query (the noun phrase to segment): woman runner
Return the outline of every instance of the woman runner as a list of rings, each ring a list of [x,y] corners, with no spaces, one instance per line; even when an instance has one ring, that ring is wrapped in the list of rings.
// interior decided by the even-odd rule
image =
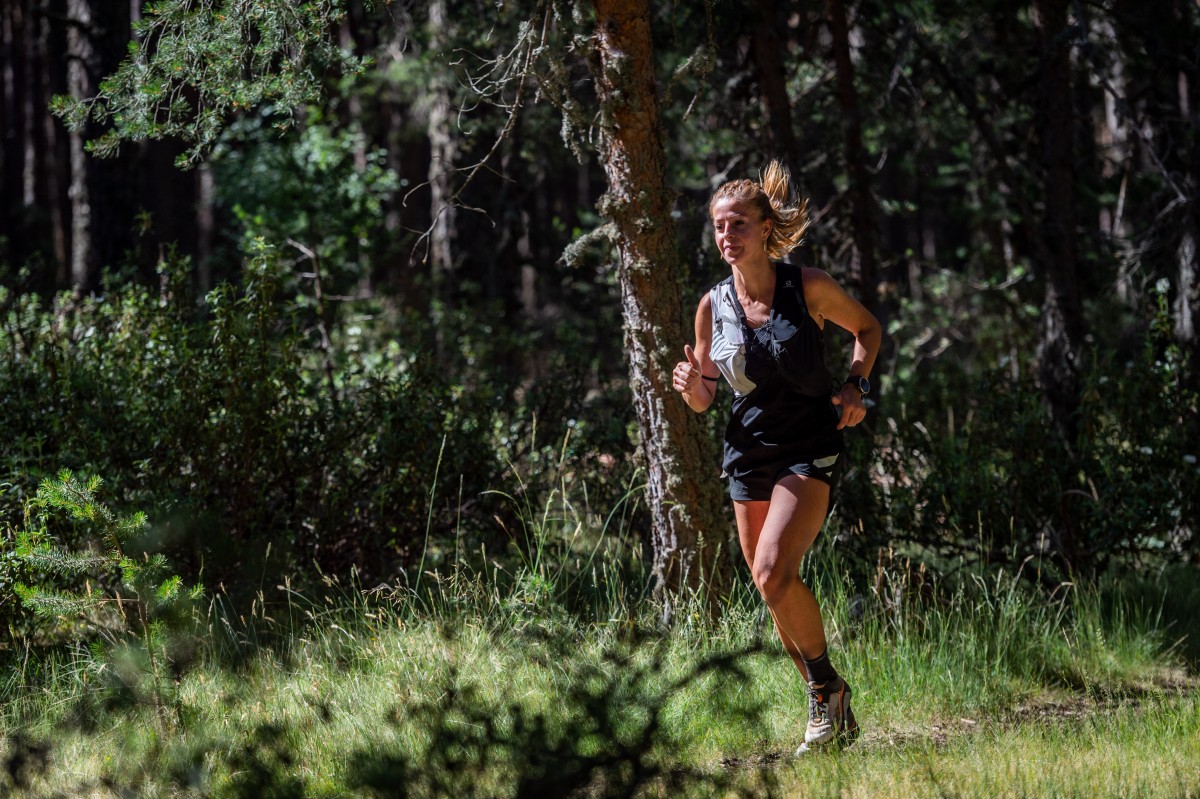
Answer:
[[[809,686],[809,715],[802,752],[812,745],[852,740],[859,730],[850,706],[851,688],[830,663],[820,610],[813,594],[798,576],[799,567],[827,515],[835,470],[842,451],[842,429],[857,425],[866,415],[862,398],[871,391],[868,378],[880,347],[881,328],[874,316],[824,272],[778,261],[801,243],[809,222],[806,201],[789,206],[789,173],[773,160],[758,182],[742,179],[722,184],[708,206],[718,249],[732,274],[702,297],[695,318],[695,346],[684,345],[685,358],[673,370],[673,386],[695,412],[704,412],[712,404],[721,376],[734,390],[731,418],[725,432],[723,465],[735,511],[741,549],[785,648]],[[827,321],[852,333],[855,340],[848,377],[836,387],[825,362],[822,332]]]

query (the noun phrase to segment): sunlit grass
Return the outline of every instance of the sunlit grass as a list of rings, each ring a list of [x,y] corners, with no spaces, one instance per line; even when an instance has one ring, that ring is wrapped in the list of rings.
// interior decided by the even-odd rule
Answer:
[[[602,620],[588,619],[516,596],[525,586],[499,596],[478,576],[470,590],[463,575],[454,590],[472,595],[473,611],[461,611],[468,600],[334,591],[335,599],[315,603],[284,590],[271,618],[290,618],[296,632],[276,646],[257,648],[235,668],[214,655],[182,678],[167,726],[144,704],[109,709],[88,701],[87,683],[106,667],[84,650],[46,662],[35,691],[8,692],[3,726],[52,743],[51,767],[40,783],[46,794],[108,782],[135,786],[144,795],[230,795],[236,757],[265,728],[279,731],[277,768],[302,781],[306,796],[346,796],[355,755],[383,751],[416,756],[430,744],[425,715],[409,712],[458,691],[495,718],[500,735],[516,720],[538,718],[565,737],[584,720],[571,692],[583,681],[619,668],[640,668],[643,681],[629,699],[629,730],[638,729],[638,697],[663,694],[674,681],[686,680],[663,704],[657,757],[754,784],[763,778],[749,765],[768,763],[779,789],[809,795],[1033,795],[1185,795],[1200,788],[1200,777],[1179,765],[1179,758],[1196,763],[1200,720],[1196,699],[1153,687],[1173,664],[1147,617],[1102,618],[1095,595],[1079,590],[1050,597],[1001,572],[940,597],[856,610],[835,563],[810,565],[828,611],[838,667],[853,681],[863,735],[855,748],[793,762],[789,756],[801,739],[806,703],[798,676],[769,633],[768,621],[748,587],[741,584],[717,623],[694,620],[665,635],[654,634],[629,608],[608,608]],[[477,777],[478,795],[505,794],[522,764],[500,760],[485,763]],[[738,673],[717,670],[685,680],[700,660],[739,651]],[[1053,700],[1076,702],[1071,714],[1030,710]],[[1159,794],[1137,793],[1138,778],[1153,776]],[[276,749],[259,747],[254,757],[270,762]]]
[[[835,666],[851,681],[863,734],[853,748],[793,759],[807,711],[802,681],[774,637],[769,617],[743,573],[714,621],[698,600],[679,609],[672,631],[658,631],[640,565],[616,515],[598,517],[568,503],[566,484],[536,513],[524,507],[520,557],[468,559],[459,552],[417,582],[367,590],[328,579],[323,590],[304,595],[285,584],[259,594],[247,618],[231,612],[224,597],[213,598],[199,661],[173,684],[163,708],[123,684],[119,657],[83,648],[14,658],[1,684],[4,759],[31,746],[18,796],[383,796],[404,778],[412,795],[510,796],[579,762],[592,795],[645,768],[639,795],[960,796],[1199,796],[1200,714],[1176,641],[1187,631],[1165,626],[1148,596],[1069,585],[1046,590],[1025,575],[999,570],[933,589],[918,565],[890,558],[871,577],[852,577],[825,543],[805,562],[803,574],[823,603]],[[613,751],[623,763],[605,772],[601,757]]]
[[[954,725],[956,731],[946,739],[914,738],[898,743],[881,741],[836,755],[791,761],[781,779],[794,795],[856,797],[950,796],[955,797],[1186,797],[1200,795],[1200,705],[1194,695],[1164,695],[1092,710],[1078,718],[1044,717],[1003,724],[981,725],[975,730],[961,723]]]

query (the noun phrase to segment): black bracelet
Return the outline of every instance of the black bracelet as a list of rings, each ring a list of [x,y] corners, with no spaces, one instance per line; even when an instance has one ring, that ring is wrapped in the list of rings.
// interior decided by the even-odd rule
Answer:
[[[701,375],[702,379],[715,382],[719,380],[719,376],[715,377],[711,377],[703,375]]]

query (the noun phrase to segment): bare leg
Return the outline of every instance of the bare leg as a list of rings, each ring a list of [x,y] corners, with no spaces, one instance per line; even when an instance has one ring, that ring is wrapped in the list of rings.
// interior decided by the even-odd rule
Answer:
[[[815,539],[824,520],[829,498],[829,485],[815,479],[792,475],[776,483],[770,502],[734,502],[742,549],[756,585],[771,611],[778,632],[786,650],[806,680],[808,676],[802,657],[815,659],[826,651],[826,640],[819,608],[814,596],[798,575],[800,563]]]
[[[745,502],[735,502],[735,512],[742,551],[748,567],[753,570],[755,555],[758,539],[770,505],[769,501]],[[768,607],[777,633],[787,653],[805,680],[809,679],[800,651],[790,637],[784,633],[769,606]]]

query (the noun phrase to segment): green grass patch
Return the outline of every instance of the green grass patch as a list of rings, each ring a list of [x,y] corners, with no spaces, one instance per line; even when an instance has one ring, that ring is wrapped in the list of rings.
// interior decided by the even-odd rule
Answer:
[[[1181,764],[1198,762],[1199,707],[1173,638],[1161,628],[1161,616],[1094,588],[1065,587],[1049,593],[1008,572],[969,579],[952,588],[925,590],[910,568],[882,569],[871,584],[859,584],[821,553],[804,567],[825,608],[836,665],[852,683],[863,735],[852,749],[795,759],[807,706],[800,678],[770,633],[769,619],[749,586],[740,583],[717,622],[686,610],[669,633],[654,630],[628,588],[593,586],[592,612],[571,611],[555,581],[521,570],[510,581],[461,571],[426,581],[424,594],[336,589],[311,600],[282,587],[256,605],[255,617],[234,622],[214,610],[199,660],[177,679],[161,673],[154,694],[142,690],[149,665],[133,650],[82,648],[43,655],[11,653],[0,714],[8,773],[4,787],[16,795],[257,796],[489,796],[864,795],[1197,795],[1200,776]]]
[[[788,795],[820,797],[935,796],[958,797],[1190,797],[1200,794],[1200,775],[1194,765],[1200,761],[1200,704],[1194,694],[1165,693],[1100,707],[1069,703],[1074,712],[1064,715],[1059,704],[1043,705],[1002,724],[947,719],[934,735],[892,736],[878,729],[847,752],[791,761],[779,778]]]

